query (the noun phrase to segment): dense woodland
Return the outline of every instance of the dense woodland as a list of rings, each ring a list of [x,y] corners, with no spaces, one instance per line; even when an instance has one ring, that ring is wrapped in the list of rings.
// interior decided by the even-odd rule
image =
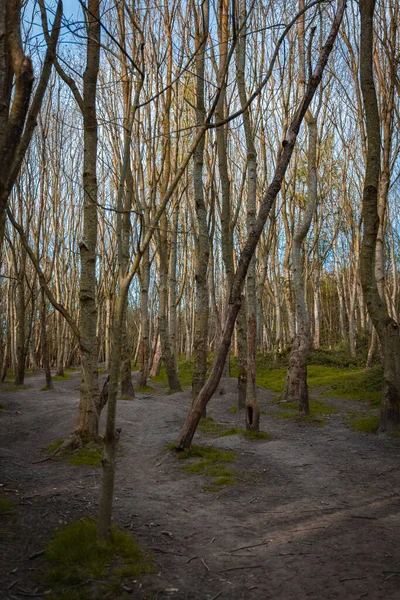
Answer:
[[[394,0],[337,1],[271,0],[187,0],[90,0],[83,2],[5,0],[0,7],[0,364],[2,382],[12,372],[15,386],[23,386],[27,372],[43,370],[46,389],[53,388],[52,374],[62,378],[66,368],[81,368],[80,402],[74,430],[65,444],[74,446],[98,439],[100,412],[107,411],[98,538],[109,536],[118,431],[115,424],[118,397],[133,398],[132,369],[138,370],[137,388],[144,390],[164,366],[171,391],[181,390],[180,367],[192,364],[191,407],[176,448],[188,448],[208,402],[233,364],[237,378],[238,407],[246,429],[258,430],[260,422],[257,380],[259,364],[288,366],[281,402],[298,403],[300,417],[309,415],[307,365],[312,358],[329,363],[330,354],[341,350],[348,363],[366,367],[382,364],[382,396],[379,431],[384,435],[400,425],[400,269],[400,76],[400,1]],[[99,370],[110,374],[104,385],[99,385]]]

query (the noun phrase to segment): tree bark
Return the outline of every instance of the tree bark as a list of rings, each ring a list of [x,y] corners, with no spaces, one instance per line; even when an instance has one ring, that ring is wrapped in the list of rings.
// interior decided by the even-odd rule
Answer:
[[[360,40],[360,77],[366,121],[367,139],[367,159],[363,195],[363,207],[362,214],[364,227],[360,258],[361,281],[368,312],[375,327],[382,347],[384,374],[379,432],[385,433],[391,431],[400,424],[400,347],[399,324],[389,316],[384,300],[380,296],[375,274],[376,243],[379,228],[378,197],[381,163],[381,138],[379,114],[374,80],[372,55],[373,49],[373,22],[375,7],[375,0],[364,0],[359,6],[361,19]]]

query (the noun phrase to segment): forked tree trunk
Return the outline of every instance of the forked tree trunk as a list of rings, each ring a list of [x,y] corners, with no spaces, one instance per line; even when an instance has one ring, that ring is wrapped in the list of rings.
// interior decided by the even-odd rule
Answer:
[[[364,228],[360,259],[361,280],[365,299],[369,314],[378,334],[382,349],[384,374],[380,422],[379,430],[383,433],[391,431],[400,424],[400,347],[399,324],[389,316],[384,300],[380,296],[375,274],[376,243],[379,228],[378,199],[381,159],[381,140],[380,123],[373,71],[373,20],[376,0],[365,0],[359,4],[361,20],[360,39],[360,77],[366,120],[367,139],[368,141],[366,169],[363,196],[363,209],[362,213]]]
[[[308,109],[305,116],[308,130],[308,152],[307,201],[303,217],[293,238],[292,251],[292,264],[297,327],[297,332],[292,346],[284,391],[282,397],[282,402],[299,402],[299,416],[309,415],[309,404],[307,378],[307,361],[311,346],[311,336],[310,319],[305,296],[304,283],[306,279],[305,273],[303,273],[301,255],[302,246],[309,230],[315,211],[317,199],[317,153],[318,131],[316,120]],[[299,62],[300,90],[305,88],[305,38],[304,15],[299,19],[298,27],[299,41]],[[304,0],[299,0],[299,6],[300,10],[304,8]]]
[[[189,447],[204,409],[217,387],[221,377],[230,345],[232,333],[242,300],[242,292],[247,271],[271,209],[272,204],[280,191],[293,151],[301,124],[313,98],[320,82],[326,65],[336,39],[346,6],[346,0],[341,0],[338,5],[328,38],[320,53],[318,61],[308,84],[299,108],[296,112],[287,132],[278,156],[273,179],[263,198],[254,228],[248,236],[239,260],[232,287],[220,346],[217,351],[209,378],[195,400],[183,426],[177,448],[179,450],[183,450]]]

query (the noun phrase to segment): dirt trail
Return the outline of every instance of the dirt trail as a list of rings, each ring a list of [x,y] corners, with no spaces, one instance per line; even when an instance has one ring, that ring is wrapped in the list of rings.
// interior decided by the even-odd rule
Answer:
[[[174,454],[165,451],[165,445],[176,439],[190,403],[188,392],[164,396],[161,387],[155,395],[139,394],[135,401],[118,402],[118,424],[122,429],[121,446],[116,483],[114,519],[120,527],[131,530],[142,547],[152,552],[159,568],[156,573],[131,582],[134,599],[152,598],[181,600],[232,599],[256,600],[400,599],[400,486],[400,447],[394,441],[350,431],[345,425],[343,412],[331,416],[324,428],[262,415],[262,428],[273,435],[273,441],[251,442],[237,435],[219,438],[196,435],[196,442],[234,450],[237,454],[238,485],[223,488],[217,493],[203,491],[205,478],[187,475]],[[74,373],[70,380],[56,383],[55,392],[42,392],[43,376],[28,377],[29,389],[11,393],[0,387],[0,402],[5,408],[0,417],[1,487],[17,502],[18,510],[15,520],[1,521],[0,596],[7,599],[26,597],[36,589],[35,577],[44,567],[44,556],[38,556],[56,525],[97,512],[100,468],[72,467],[62,461],[35,462],[44,457],[43,447],[70,434],[78,404],[79,375]],[[224,395],[217,395],[209,405],[209,416],[231,427],[237,418],[228,411],[236,402],[234,380],[226,380]],[[273,395],[260,389],[261,408],[275,410],[269,403]],[[343,402],[332,400],[338,407]]]

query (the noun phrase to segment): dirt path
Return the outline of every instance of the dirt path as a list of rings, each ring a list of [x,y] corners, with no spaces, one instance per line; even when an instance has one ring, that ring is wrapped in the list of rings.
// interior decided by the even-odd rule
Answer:
[[[238,485],[223,488],[217,493],[203,491],[205,478],[186,474],[175,455],[165,451],[165,444],[175,440],[189,405],[189,393],[170,395],[140,395],[134,402],[120,401],[118,407],[122,449],[116,482],[115,519],[119,526],[132,531],[143,548],[152,552],[159,567],[157,573],[132,582],[132,599],[163,598],[202,600],[231,599],[257,600],[400,599],[400,486],[400,447],[393,441],[352,432],[345,425],[343,412],[331,416],[324,428],[262,415],[262,428],[273,435],[273,441],[251,442],[237,435],[219,438],[196,436],[196,442],[234,450],[237,454]],[[35,462],[44,457],[43,447],[70,434],[77,408],[79,379],[75,373],[68,382],[56,382],[56,392],[40,392],[44,377],[36,376],[28,378],[29,389],[11,393],[0,388],[0,402],[5,408],[0,417],[1,487],[17,502],[18,510],[15,519],[0,522],[1,531],[0,596],[5,599],[20,598],[36,592],[36,598],[42,597],[34,578],[44,567],[44,556],[38,556],[55,527],[88,514],[96,514],[100,469],[70,466],[62,461]],[[217,421],[231,427],[237,418],[228,411],[235,403],[235,382],[229,379],[225,384],[226,393],[215,398],[209,405],[209,414]],[[269,404],[272,394],[259,390],[262,409],[275,410]],[[340,406],[344,401],[330,401]]]

